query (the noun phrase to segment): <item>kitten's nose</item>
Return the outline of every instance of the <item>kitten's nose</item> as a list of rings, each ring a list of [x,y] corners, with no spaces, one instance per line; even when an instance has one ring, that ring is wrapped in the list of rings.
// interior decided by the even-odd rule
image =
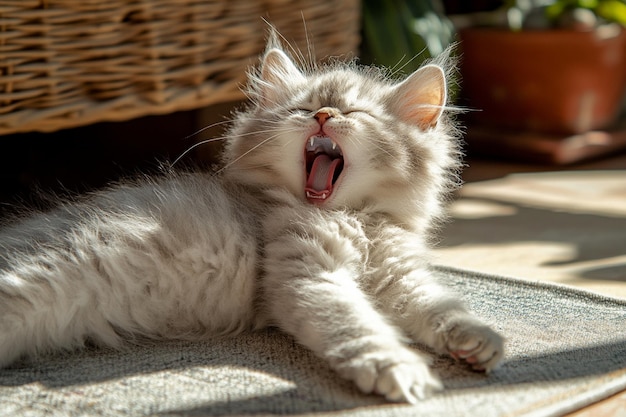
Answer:
[[[333,116],[329,114],[330,113],[319,111],[321,112],[317,112],[314,117],[318,122],[321,125],[319,126],[323,126],[326,121]]]

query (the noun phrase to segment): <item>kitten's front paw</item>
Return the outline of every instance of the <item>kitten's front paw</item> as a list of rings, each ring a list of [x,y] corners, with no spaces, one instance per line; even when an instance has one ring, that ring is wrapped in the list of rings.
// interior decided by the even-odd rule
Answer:
[[[504,342],[502,337],[490,328],[477,320],[472,318],[464,318],[456,321],[452,324],[444,337],[446,341],[445,344],[447,352],[457,360],[464,361],[477,371],[489,372],[496,367],[502,358],[504,351]]]
[[[404,363],[393,365],[381,371],[376,378],[374,390],[377,393],[383,395],[390,401],[416,403],[420,400],[422,400],[432,393],[444,389],[438,378],[434,376],[427,365],[423,364],[408,364]]]
[[[443,389],[441,382],[432,372],[426,359],[411,351],[401,352],[389,352],[389,354],[371,354],[351,362],[350,366],[339,370],[346,377],[353,380],[361,391],[368,394],[373,392],[384,396],[387,400],[397,402],[408,402],[414,404],[432,393]]]

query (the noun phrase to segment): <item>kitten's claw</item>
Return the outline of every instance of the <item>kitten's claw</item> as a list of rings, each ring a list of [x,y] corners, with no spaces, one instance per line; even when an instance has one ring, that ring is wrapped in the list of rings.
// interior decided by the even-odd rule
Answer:
[[[490,328],[474,319],[467,319],[456,322],[446,336],[446,349],[451,356],[458,361],[462,361],[470,365],[473,370],[488,373],[495,368],[502,358],[504,350],[504,343],[502,337]]]

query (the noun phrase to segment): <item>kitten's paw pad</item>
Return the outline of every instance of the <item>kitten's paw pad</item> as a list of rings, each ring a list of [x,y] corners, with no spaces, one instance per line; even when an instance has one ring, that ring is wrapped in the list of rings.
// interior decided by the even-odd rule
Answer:
[[[497,333],[485,325],[472,320],[472,321],[457,323],[452,329],[447,336],[447,349],[450,355],[457,360],[462,361],[470,365],[475,371],[488,372],[495,368],[502,358],[504,351],[504,343],[502,337]]]

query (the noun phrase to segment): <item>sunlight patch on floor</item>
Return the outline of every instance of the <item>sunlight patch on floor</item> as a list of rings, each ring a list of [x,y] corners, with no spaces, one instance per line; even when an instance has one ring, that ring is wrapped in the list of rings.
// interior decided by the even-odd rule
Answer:
[[[437,263],[454,267],[536,281],[542,280],[575,286],[613,296],[626,298],[626,170],[577,171],[570,171],[511,174],[495,179],[467,183],[461,190],[458,198],[450,207],[451,221],[442,229],[440,245],[435,251]]]
[[[570,171],[512,174],[500,179],[466,184],[460,194],[465,197],[484,198],[494,199],[501,202],[510,202],[573,212],[591,213],[612,216],[626,216],[626,170],[616,170],[612,171]]]
[[[469,243],[453,247],[443,247],[435,250],[436,262],[447,265],[454,265],[461,268],[477,271],[488,271],[495,274],[529,279],[533,280],[542,279],[548,279],[555,280],[568,278],[567,268],[563,266],[544,267],[547,263],[566,262],[577,257],[577,251],[575,245],[553,242],[510,242],[512,243],[488,244],[475,244]]]
[[[515,215],[517,211],[514,206],[492,202],[481,201],[465,199],[457,200],[451,205],[449,213],[453,218],[460,219],[476,219],[501,216],[510,216]]]

